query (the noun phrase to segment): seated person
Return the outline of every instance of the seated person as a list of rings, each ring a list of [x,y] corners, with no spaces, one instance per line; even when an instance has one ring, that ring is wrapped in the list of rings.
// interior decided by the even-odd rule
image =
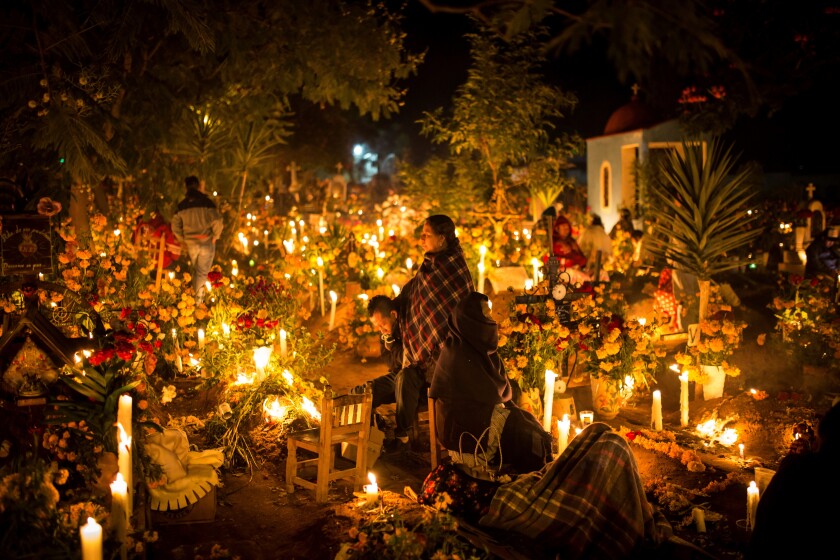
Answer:
[[[806,266],[805,270],[806,276],[812,277],[818,274],[836,275],[840,273],[840,226],[830,226],[813,239],[806,249]]]
[[[605,266],[612,258],[612,241],[603,226],[601,218],[596,214],[592,214],[591,219],[591,223],[581,234],[579,246],[587,260],[586,272],[595,279],[595,267],[599,265],[599,279],[608,280],[608,277],[604,278],[605,274],[604,270]],[[597,258],[600,250],[600,260]]]
[[[587,263],[587,259],[577,242],[571,234],[571,225],[568,219],[563,216],[558,216],[553,225],[552,236],[553,254],[561,260],[561,266],[567,268],[574,268],[583,269]]]
[[[824,556],[835,544],[835,534],[840,518],[835,508],[840,495],[840,480],[836,477],[840,470],[840,404],[835,398],[835,402],[819,423],[814,449],[794,448],[782,459],[777,471],[760,497],[754,526],[745,558],[752,559],[798,557],[806,558]]]
[[[563,454],[538,471],[517,476],[513,481],[504,483],[470,477],[454,463],[444,463],[429,474],[423,483],[418,499],[419,503],[443,508],[471,523],[477,523],[480,528],[495,528],[494,537],[499,536],[499,529],[528,537],[552,557],[568,559],[644,558],[673,538],[673,530],[665,517],[647,501],[635,457],[626,440],[604,423],[596,422],[572,439]]]
[[[370,299],[367,309],[373,325],[381,334],[383,354],[388,353],[388,373],[373,380],[372,395],[372,408],[374,412],[380,405],[396,403],[396,426],[394,434],[395,439],[403,445],[408,444],[408,433],[417,415],[418,404],[426,384],[424,375],[415,367],[402,367],[403,359],[402,337],[399,328],[399,309],[397,301],[384,295],[376,295]],[[386,447],[392,447],[396,442],[392,440],[386,443]],[[363,386],[355,390],[364,390]]]
[[[181,247],[172,230],[170,224],[166,222],[160,214],[153,211],[145,221],[142,216],[138,218],[133,234],[132,242],[137,245],[142,245],[144,241],[153,241],[153,246],[157,248],[162,236],[165,238],[165,244],[163,256],[163,268],[168,269],[176,263],[181,254]],[[158,256],[156,251],[153,255],[149,255],[152,261],[156,262]]]
[[[441,445],[450,451],[450,457],[457,461],[473,464],[476,458],[476,448],[480,443],[479,455],[501,468],[516,472],[526,472],[542,468],[551,457],[551,439],[533,415],[515,406],[511,400],[513,392],[497,349],[498,343],[498,324],[489,317],[489,301],[486,295],[473,291],[458,303],[448,319],[449,330],[437,362],[429,394],[435,401],[436,434]]]

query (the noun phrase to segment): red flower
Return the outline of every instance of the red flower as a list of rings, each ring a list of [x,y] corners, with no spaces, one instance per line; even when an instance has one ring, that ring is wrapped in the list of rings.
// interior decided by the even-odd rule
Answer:
[[[93,366],[98,366],[114,357],[117,354],[113,348],[106,348],[95,352],[88,358],[88,362]]]
[[[49,197],[44,197],[39,200],[37,206],[37,210],[38,214],[51,217],[59,213],[63,206],[59,203],[50,199]]]
[[[122,340],[117,342],[116,349],[116,353],[119,358],[125,361],[130,361],[134,356],[136,352],[136,349],[134,345],[126,340]]]
[[[129,318],[133,309],[130,307],[124,307],[126,308],[123,308],[120,314],[120,320],[125,320]]]
[[[150,353],[154,352],[154,348],[153,344],[147,341],[140,341],[138,344],[138,349],[144,352]]]
[[[626,434],[627,438],[632,441],[633,440],[638,436],[641,435],[641,431],[631,431]]]

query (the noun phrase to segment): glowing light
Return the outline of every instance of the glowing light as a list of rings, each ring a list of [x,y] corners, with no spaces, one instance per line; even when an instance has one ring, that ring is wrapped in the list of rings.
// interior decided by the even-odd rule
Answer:
[[[263,410],[266,421],[276,422],[284,419],[288,413],[288,407],[281,404],[278,397],[274,397],[274,400],[266,399],[263,404]]]
[[[306,397],[302,397],[301,408],[314,419],[320,420],[321,416],[320,412],[315,406],[313,402]]]

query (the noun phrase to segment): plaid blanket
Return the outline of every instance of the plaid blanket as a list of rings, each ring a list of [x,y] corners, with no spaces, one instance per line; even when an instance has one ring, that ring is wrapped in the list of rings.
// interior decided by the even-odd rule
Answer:
[[[565,560],[572,558],[601,559],[623,558],[660,545],[672,535],[672,528],[666,519],[650,505],[645,496],[636,461],[626,441],[606,424],[595,423],[574,438],[560,457],[539,471],[520,476],[515,481],[501,486],[492,499],[489,512],[478,521],[483,526],[515,531],[535,540]]]
[[[403,336],[403,346],[407,361],[426,370],[428,378],[434,371],[432,367],[439,353],[439,346],[448,332],[447,320],[451,312],[459,301],[473,291],[473,282],[462,249],[456,239],[456,244],[441,253],[426,253],[423,261],[416,274],[403,288],[400,295],[403,307],[401,315],[400,329]]]

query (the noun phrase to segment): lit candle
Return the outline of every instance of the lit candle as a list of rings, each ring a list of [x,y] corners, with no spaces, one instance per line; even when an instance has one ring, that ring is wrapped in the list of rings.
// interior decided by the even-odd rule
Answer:
[[[127,435],[122,425],[117,423],[118,437],[118,470],[127,486],[127,501],[128,511],[132,511],[133,503],[133,498],[132,494],[133,486],[133,471],[131,447],[132,447],[132,438]]]
[[[320,307],[322,318],[325,314],[325,307],[324,288],[323,277],[324,279],[323,268],[324,263],[323,260],[320,256],[317,259],[318,272],[319,278],[319,285]]]
[[[538,273],[539,265],[539,260],[536,258],[532,258],[532,261],[531,261],[533,269],[533,282],[536,286],[539,282],[539,271]]]
[[[82,560],[102,560],[103,556],[102,545],[102,528],[93,517],[88,517],[87,523],[80,527],[80,532],[82,555]]]
[[[132,426],[132,397],[126,393],[120,396],[118,403],[118,410],[117,421],[123,428],[128,437],[133,437]]]
[[[652,405],[651,422],[652,426],[655,431],[661,431],[663,427],[662,407],[661,394],[661,390],[655,390],[652,394]]]
[[[688,426],[689,419],[688,380],[688,372],[684,372],[679,375],[680,385],[680,423],[682,427]]]
[[[253,349],[253,359],[260,381],[265,375],[265,371],[270,359],[270,356],[272,352],[272,348],[269,346],[258,347]]]
[[[562,454],[568,445],[568,441],[570,428],[570,420],[568,414],[564,413],[562,419],[557,421],[558,433],[558,456]]]
[[[222,322],[222,328],[223,334],[225,338],[230,338],[230,326],[226,323]]]
[[[280,329],[279,334],[280,345],[280,349],[281,357],[287,357],[287,334],[284,329]]]
[[[703,509],[698,507],[692,508],[692,516],[694,520],[696,525],[696,529],[698,533],[706,533],[705,518],[705,514]]]
[[[751,532],[755,527],[755,517],[759,499],[759,491],[755,481],[751,481],[747,490],[747,527]]]
[[[485,256],[487,251],[487,247],[486,246],[482,244],[479,248],[480,258],[480,264],[484,264],[485,260]]]
[[[128,493],[127,484],[121,473],[117,473],[115,481],[110,485],[112,499],[111,514],[111,518],[116,539],[123,547],[126,540],[128,521]]]
[[[546,431],[550,433],[551,427],[552,410],[555,381],[557,376],[552,370],[546,370],[545,375],[544,411],[543,428]]]
[[[741,443],[738,445],[739,449],[739,457],[742,462],[745,458],[744,447],[744,445],[745,444]]]
[[[331,307],[328,330],[333,330],[335,321],[335,317],[337,298],[337,294],[333,290],[329,292],[331,303]]]
[[[584,427],[588,426],[594,422],[594,412],[586,410],[587,411],[580,411],[579,416],[580,420]]]
[[[366,505],[373,505],[378,502],[379,496],[379,491],[375,476],[372,472],[368,472],[368,477],[370,484],[364,486],[365,495],[366,501]]]
[[[198,346],[199,350],[200,350],[204,348],[205,340],[205,332],[203,328],[199,328],[197,331],[197,338]]]
[[[529,291],[533,289],[534,283],[532,279],[526,279],[524,282],[524,287],[525,291]]]
[[[479,278],[476,290],[479,292],[484,293],[484,286],[485,266],[484,262],[479,262],[478,265]]]
[[[406,261],[405,260],[407,270],[409,273],[410,274],[412,270],[413,266],[413,262],[411,258],[407,258]]]

